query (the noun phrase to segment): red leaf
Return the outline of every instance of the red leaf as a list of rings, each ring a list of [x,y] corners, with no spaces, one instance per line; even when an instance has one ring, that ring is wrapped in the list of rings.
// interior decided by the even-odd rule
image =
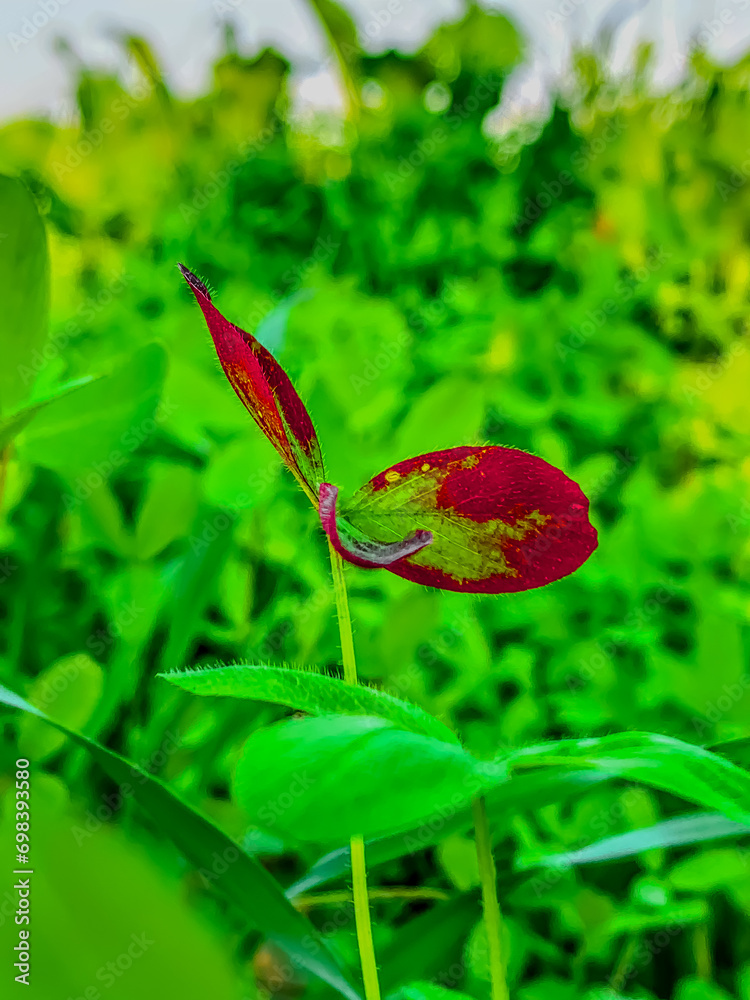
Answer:
[[[310,416],[287,375],[270,353],[250,334],[231,323],[217,310],[205,285],[181,263],[179,268],[190,286],[207,322],[222,368],[236,393],[316,506],[318,490],[325,477],[321,450]]]
[[[386,469],[360,489],[336,520],[335,497],[326,484],[321,491],[320,519],[335,548],[357,565],[383,565],[395,574],[418,583],[456,591],[493,593],[521,591],[541,586],[570,574],[581,565],[596,548],[598,535],[588,519],[588,501],[576,483],[542,459],[511,448],[466,446],[418,456]],[[423,544],[387,563],[370,560],[366,553],[416,545],[421,540]],[[423,541],[428,530],[434,536],[430,545]]]

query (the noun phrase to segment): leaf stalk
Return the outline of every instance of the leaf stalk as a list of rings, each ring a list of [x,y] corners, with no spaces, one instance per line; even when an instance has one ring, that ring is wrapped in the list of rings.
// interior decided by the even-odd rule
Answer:
[[[473,799],[472,808],[475,830],[475,841],[482,892],[485,930],[487,935],[491,981],[491,1000],[509,1000],[509,993],[507,983],[507,963],[502,934],[502,920],[497,891],[497,879],[485,802],[482,796]]]
[[[362,836],[352,836],[350,844],[353,896],[356,928],[365,995],[366,1000],[380,1000],[380,988],[372,932],[367,881],[364,841]],[[329,542],[329,549],[342,652],[344,679],[355,686],[358,682],[351,619],[343,568],[343,560]]]

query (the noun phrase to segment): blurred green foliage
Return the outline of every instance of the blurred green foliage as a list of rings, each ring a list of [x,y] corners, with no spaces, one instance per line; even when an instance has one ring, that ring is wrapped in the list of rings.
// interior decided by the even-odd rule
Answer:
[[[270,51],[248,60],[229,48],[206,95],[188,102],[171,95],[144,43],[130,40],[143,79],[132,88],[87,69],[78,82],[79,126],[21,120],[0,129],[0,172],[22,178],[46,217],[52,279],[50,336],[39,341],[45,302],[27,302],[35,335],[26,357],[3,356],[0,386],[12,379],[12,404],[44,401],[65,380],[104,375],[35,413],[4,457],[0,577],[0,680],[50,713],[154,770],[234,838],[247,838],[284,885],[303,873],[317,854],[249,824],[229,792],[247,734],[284,714],[271,706],[194,697],[154,678],[158,671],[197,663],[292,660],[335,672],[339,651],[326,547],[308,504],[227,385],[175,264],[181,259],[215,287],[222,312],[258,335],[288,369],[315,419],[333,480],[347,493],[389,464],[420,451],[488,441],[529,450],[564,469],[590,496],[601,547],[576,575],[539,591],[481,600],[421,589],[389,574],[348,569],[360,673],[447,721],[479,756],[547,738],[649,729],[703,744],[747,735],[750,644],[750,353],[747,346],[750,210],[748,60],[720,69],[696,53],[687,80],[668,94],[653,96],[642,72],[614,83],[594,55],[579,55],[574,87],[542,124],[493,131],[504,80],[522,55],[521,39],[505,19],[472,10],[461,24],[443,27],[416,55],[352,53],[347,26],[328,25],[351,82],[347,117],[291,118],[287,63]],[[595,785],[569,802],[509,817],[497,852],[515,995],[521,1000],[620,997],[750,998],[750,868],[736,848],[655,850],[607,866],[513,873],[513,857],[560,853],[685,811],[678,799],[623,785]],[[57,954],[65,990],[81,990],[129,944],[131,906],[157,923],[166,946],[105,996],[255,996],[254,973],[267,981],[280,957],[268,948],[249,960],[258,941],[176,854],[161,830],[124,800],[86,842],[86,860],[69,831],[98,809],[112,785],[87,757],[50,731],[7,715],[2,746],[4,771],[22,751],[33,758],[37,841],[45,882],[38,892],[39,950]],[[376,942],[386,989],[423,979],[482,998],[488,991],[473,858],[463,834],[453,833],[437,846],[375,867],[372,884],[443,887],[452,897],[437,904],[390,900],[377,904]],[[350,919],[339,928],[323,905],[310,916],[351,960],[356,954]],[[6,289],[3,324],[19,315],[13,289]],[[403,996],[437,998],[436,987],[413,985]],[[67,897],[64,934],[50,934]],[[328,996],[322,984],[309,982],[308,996]]]

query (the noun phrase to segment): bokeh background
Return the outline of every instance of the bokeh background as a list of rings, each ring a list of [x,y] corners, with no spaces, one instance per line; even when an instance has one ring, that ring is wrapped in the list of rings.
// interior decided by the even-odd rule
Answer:
[[[325,542],[307,503],[226,383],[175,262],[183,261],[212,284],[222,310],[271,349],[293,377],[316,422],[332,478],[347,492],[402,457],[464,443],[491,442],[529,450],[564,469],[589,495],[601,547],[575,576],[531,593],[480,599],[422,589],[388,574],[350,568],[348,575],[360,674],[449,721],[478,755],[547,738],[651,729],[705,745],[748,734],[750,567],[750,350],[750,109],[743,1],[681,9],[665,4],[633,23],[629,7],[606,5],[587,21],[576,1],[530,5],[526,15],[475,6],[421,10],[396,2],[346,10],[318,0],[288,25],[258,0],[202,5],[222,49],[213,67],[189,45],[177,4],[153,3],[154,22],[173,24],[177,46],[150,45],[147,10],[130,32],[122,10],[105,44],[119,53],[110,68],[87,55],[86,36],[60,30],[75,0],[14,50],[12,38],[41,5],[5,8],[4,70],[43,59],[39,86],[18,69],[0,133],[0,172],[22,177],[45,215],[52,270],[51,337],[28,362],[27,381],[38,399],[64,378],[109,373],[38,416],[4,456],[0,544],[0,681],[159,775],[238,840],[245,838],[283,885],[300,876],[316,856],[250,826],[231,796],[232,769],[247,733],[283,715],[277,708],[190,697],[154,677],[160,670],[218,662],[298,662],[334,672],[340,656]],[[121,795],[88,757],[45,727],[2,715],[3,768],[21,753],[34,761],[36,882],[35,996],[131,998],[255,998],[280,960],[184,861],[158,826]],[[616,784],[509,819],[499,847],[515,996],[522,1000],[622,997],[750,998],[750,868],[742,848],[711,845],[545,875],[513,870],[523,856],[568,850],[685,810],[677,800]],[[376,907],[376,943],[387,982],[430,979],[483,998],[487,988],[470,840],[458,834],[372,871],[375,885],[431,886],[451,897],[434,903],[389,900]],[[354,961],[351,920],[337,926],[323,903],[309,913]],[[126,952],[134,933],[154,943],[109,981],[97,972]],[[281,997],[334,995],[311,980],[286,985]],[[635,962],[628,984],[606,985]],[[6,808],[1,843],[12,842]]]

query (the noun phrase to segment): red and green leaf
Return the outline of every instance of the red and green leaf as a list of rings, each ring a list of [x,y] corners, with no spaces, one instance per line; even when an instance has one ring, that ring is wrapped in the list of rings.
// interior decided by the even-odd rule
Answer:
[[[349,561],[364,568],[391,568],[394,563],[403,558],[418,551],[431,543],[433,538],[432,532],[428,530],[417,530],[405,538],[391,542],[382,542],[365,535],[337,517],[336,511],[338,492],[338,487],[328,484],[322,484],[320,488],[319,501],[319,512],[321,523],[335,550]]]
[[[597,547],[597,533],[588,518],[588,501],[578,486],[563,473],[540,458],[510,448],[465,446],[419,456],[396,464],[367,482],[337,516],[335,489],[323,484],[320,505],[321,521],[333,545],[344,557],[361,566],[380,566],[417,583],[455,591],[493,593],[523,591],[550,583],[575,571]]]
[[[227,320],[213,305],[209,291],[201,281],[180,263],[180,270],[190,286],[207,322],[221,365],[231,385],[262,431],[275,447],[312,501],[317,505],[318,491],[325,478],[321,449],[309,414],[285,372],[268,351],[252,336]]]

